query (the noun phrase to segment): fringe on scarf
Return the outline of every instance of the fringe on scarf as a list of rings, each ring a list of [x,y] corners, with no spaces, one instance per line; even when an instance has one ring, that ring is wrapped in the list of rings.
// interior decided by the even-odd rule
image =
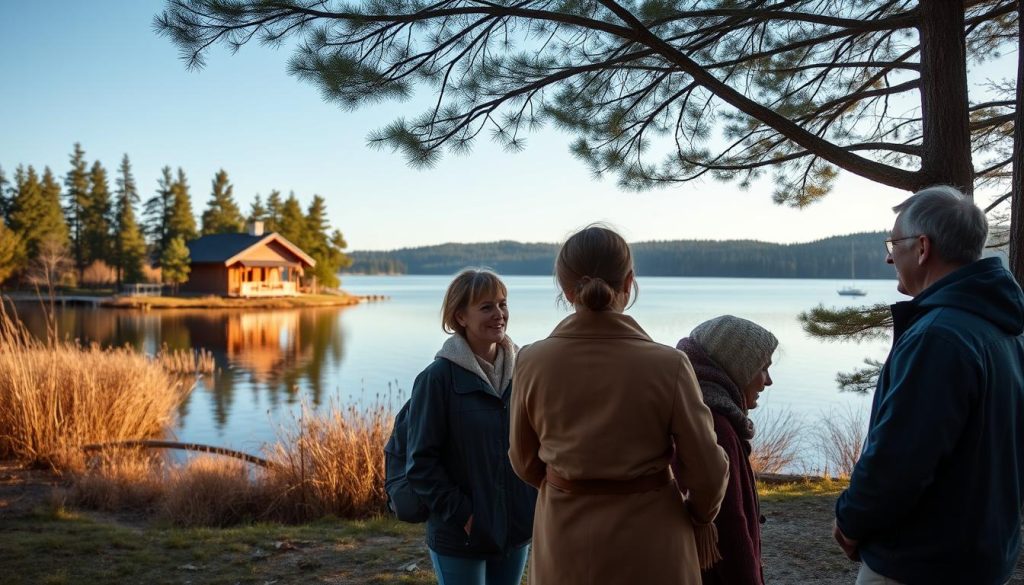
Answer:
[[[718,541],[718,531],[713,521],[706,524],[695,524],[693,526],[698,557],[701,570],[708,570],[717,562],[723,559],[722,558],[717,545]]]

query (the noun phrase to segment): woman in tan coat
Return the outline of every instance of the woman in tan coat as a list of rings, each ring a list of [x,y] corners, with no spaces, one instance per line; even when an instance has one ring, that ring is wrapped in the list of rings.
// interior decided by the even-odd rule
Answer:
[[[593,225],[572,236],[560,250],[555,273],[565,298],[576,310],[556,327],[549,337],[521,350],[514,376],[511,421],[510,461],[517,475],[540,489],[534,518],[533,549],[529,568],[531,585],[700,584],[699,545],[704,548],[701,559],[711,559],[715,538],[712,522],[725,492],[728,462],[715,437],[711,414],[704,404],[689,361],[682,352],[654,342],[632,318],[622,314],[635,287],[631,252],[623,238],[609,229]],[[678,445],[679,475],[674,481],[668,468],[674,445]],[[674,482],[689,492],[685,501]]]

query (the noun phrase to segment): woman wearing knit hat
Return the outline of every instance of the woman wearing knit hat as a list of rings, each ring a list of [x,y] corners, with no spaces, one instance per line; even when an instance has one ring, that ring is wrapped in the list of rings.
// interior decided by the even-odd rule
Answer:
[[[719,538],[720,560],[702,573],[702,584],[762,585],[764,581],[761,560],[760,524],[762,520],[753,472],[749,460],[754,428],[747,411],[756,407],[759,394],[773,383],[768,369],[778,341],[771,332],[748,320],[729,315],[725,315],[700,323],[689,336],[679,341],[677,348],[686,353],[692,363],[706,405],[711,409],[718,443],[728,453],[730,474],[725,498],[715,522]]]

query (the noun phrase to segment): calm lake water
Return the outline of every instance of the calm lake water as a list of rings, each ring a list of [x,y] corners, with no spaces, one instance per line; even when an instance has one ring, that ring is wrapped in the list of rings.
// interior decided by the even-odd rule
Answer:
[[[219,373],[201,380],[181,410],[179,425],[174,431],[179,440],[216,444],[258,453],[262,443],[273,441],[280,425],[290,423],[304,402],[318,408],[331,404],[371,404],[379,395],[407,395],[416,374],[428,364],[446,337],[440,328],[439,311],[448,276],[345,276],[342,287],[355,294],[384,294],[391,300],[344,308],[269,310],[138,311],[72,308],[59,312],[60,332],[83,341],[111,345],[131,345],[152,354],[165,344],[171,348],[204,348],[214,353]],[[906,298],[895,291],[896,280],[857,282],[869,294],[860,298],[839,297],[835,291],[848,283],[836,280],[641,277],[639,299],[629,311],[655,340],[672,345],[704,319],[729,312],[755,321],[772,330],[781,341],[772,371],[775,384],[760,398],[759,416],[788,409],[812,424],[835,407],[867,410],[871,397],[839,393],[835,381],[835,372],[853,370],[866,358],[884,359],[890,342],[826,343],[806,336],[796,318],[800,312],[821,303],[835,307],[894,302]],[[544,337],[569,312],[558,305],[552,277],[506,276],[511,314],[508,333],[520,346]],[[18,312],[36,334],[46,330],[38,305],[19,304]]]

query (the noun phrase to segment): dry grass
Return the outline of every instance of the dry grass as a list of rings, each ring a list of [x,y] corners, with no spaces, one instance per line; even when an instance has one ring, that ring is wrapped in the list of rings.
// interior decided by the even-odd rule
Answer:
[[[776,474],[791,470],[798,465],[801,448],[800,439],[804,432],[804,426],[801,420],[789,409],[755,412],[754,419],[756,432],[753,440],[750,462],[755,474]]]
[[[213,456],[200,456],[189,461],[186,465],[171,469],[162,503],[162,515],[177,526],[203,526],[224,527],[253,519],[265,510],[265,504],[259,501],[265,497],[262,482],[253,482],[250,476],[251,469],[243,461]]]
[[[84,460],[80,450],[81,445],[162,436],[174,421],[176,409],[188,390],[173,380],[158,364],[129,348],[103,349],[57,340],[55,334],[47,341],[36,341],[0,302],[0,430],[0,457],[47,465],[59,470],[81,468]]]
[[[193,349],[183,349],[171,350],[164,344],[156,356],[156,359],[165,370],[173,374],[214,374],[216,366],[212,351],[201,348],[197,350]]]
[[[85,468],[71,474],[71,486],[67,493],[68,501],[84,507],[113,512],[132,510],[153,511],[165,494],[165,484],[163,477],[164,462],[159,456],[137,450],[120,449],[95,456]]]
[[[307,407],[292,427],[281,431],[281,440],[265,449],[270,464],[268,468],[255,467],[237,459],[220,456],[199,456],[182,465],[168,467],[161,458],[143,456],[134,449],[109,449],[84,471],[72,474],[73,487],[69,492],[69,500],[77,505],[104,510],[159,511],[161,516],[177,526],[227,526],[255,520],[301,523],[330,516],[353,519],[370,518],[386,512],[383,449],[389,435],[392,422],[390,411],[382,401],[367,409],[330,407],[325,413],[314,413]]]
[[[825,476],[833,476],[844,479],[849,478],[860,456],[867,430],[867,421],[863,411],[847,406],[846,408],[832,409],[822,416],[822,425],[814,430],[814,438],[827,466],[822,472]]]
[[[266,486],[271,496],[270,516],[274,519],[289,522],[299,522],[331,515],[346,518],[369,517],[386,511],[386,494],[384,490],[384,446],[389,436],[392,424],[390,410],[380,401],[366,410],[351,406],[343,410],[333,407],[324,415],[312,415],[305,406],[293,429],[283,431],[281,440],[266,451],[267,458],[272,464],[266,472]]]

